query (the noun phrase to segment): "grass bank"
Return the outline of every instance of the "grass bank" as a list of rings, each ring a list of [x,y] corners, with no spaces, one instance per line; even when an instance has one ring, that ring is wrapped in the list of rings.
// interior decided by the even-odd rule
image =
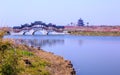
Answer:
[[[49,71],[48,71],[46,67],[51,65],[51,63],[43,59],[36,55],[35,54],[35,53],[28,51],[28,49],[23,45],[19,45],[15,43],[15,41],[8,39],[10,40],[6,39],[0,38],[1,39],[0,42],[0,75],[51,75]]]
[[[70,61],[66,60],[63,59],[65,58],[52,54],[54,53],[46,52],[44,50],[36,48],[30,47],[26,45],[21,44],[17,44],[14,40],[7,39],[3,39],[3,37],[5,33],[6,32],[0,31],[0,75],[75,75],[75,72],[73,66]]]

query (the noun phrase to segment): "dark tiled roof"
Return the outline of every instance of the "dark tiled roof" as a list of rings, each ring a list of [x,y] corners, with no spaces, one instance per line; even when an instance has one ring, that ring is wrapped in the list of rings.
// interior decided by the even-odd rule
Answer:
[[[21,29],[21,27],[19,26],[14,26],[13,29]]]
[[[64,28],[64,26],[57,26],[55,27],[59,29],[60,28]]]

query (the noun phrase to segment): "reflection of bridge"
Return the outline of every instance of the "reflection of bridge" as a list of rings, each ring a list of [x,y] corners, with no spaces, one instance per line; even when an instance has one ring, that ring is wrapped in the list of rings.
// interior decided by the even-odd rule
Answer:
[[[48,45],[48,46],[52,46],[56,44],[62,44],[63,45],[64,44],[64,40],[62,39],[13,39],[17,42],[16,43],[20,44],[24,44],[30,46],[38,47],[42,47]]]
[[[56,34],[65,34],[64,27],[65,26],[57,26],[50,23],[48,24],[42,23],[41,21],[37,21],[33,23],[30,24],[32,25],[26,24],[22,25],[19,27],[20,26],[14,27],[13,26],[13,31],[9,33],[12,35],[43,35]]]

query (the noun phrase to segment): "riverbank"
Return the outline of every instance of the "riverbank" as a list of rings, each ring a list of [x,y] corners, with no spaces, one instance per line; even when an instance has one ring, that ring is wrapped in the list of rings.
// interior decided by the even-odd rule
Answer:
[[[75,75],[75,71],[71,62],[72,61],[65,60],[63,57],[59,56],[58,56],[50,52],[47,52],[39,48],[29,48],[28,46],[28,50],[31,52],[35,53],[35,55],[40,57],[40,58],[45,60],[51,64],[48,68],[47,66],[47,69],[50,73],[52,75]]]
[[[80,35],[93,36],[120,36],[120,26],[107,26],[103,25],[105,26],[67,26],[66,25],[65,30],[69,32],[69,34],[76,35]]]
[[[13,40],[7,39],[3,39],[3,32],[0,36],[0,64],[1,62],[0,67],[0,75],[76,75],[75,71],[73,67],[73,66],[70,61],[66,60],[62,57],[56,55],[50,52],[47,52],[39,48],[30,47],[26,45],[20,44],[17,42]]]
[[[109,32],[99,31],[101,32],[97,31],[69,31],[69,34],[73,35],[77,35],[90,36],[120,36],[120,32],[114,31],[116,32]]]
[[[76,75],[75,71],[71,62],[67,60],[66,61],[63,57],[52,54],[54,53],[48,52],[47,52],[39,48],[27,47],[29,46],[23,45],[19,45],[15,43],[13,45],[12,43],[12,48],[14,45],[14,49],[7,50],[4,54],[6,54],[6,56],[7,56],[11,55],[15,48],[16,52],[14,52],[18,55],[14,56],[18,59],[17,62],[18,62],[16,66],[17,67],[19,71],[17,75]],[[5,58],[9,61],[9,59],[10,58],[6,57]],[[2,48],[2,44],[0,47],[1,48]],[[10,63],[8,62],[3,62],[6,63]],[[1,64],[0,67],[1,68],[2,68]],[[9,69],[6,70],[9,71]]]

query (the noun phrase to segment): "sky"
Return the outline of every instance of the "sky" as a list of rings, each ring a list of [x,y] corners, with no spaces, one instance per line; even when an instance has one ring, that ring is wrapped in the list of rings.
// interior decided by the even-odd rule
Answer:
[[[89,22],[89,25],[120,25],[120,0],[0,0],[0,26],[20,26],[21,24],[30,23],[36,21],[42,21],[46,23],[52,23],[58,25],[67,25],[71,23],[72,22],[76,24],[79,18],[81,18],[83,19],[85,24],[88,22]]]

